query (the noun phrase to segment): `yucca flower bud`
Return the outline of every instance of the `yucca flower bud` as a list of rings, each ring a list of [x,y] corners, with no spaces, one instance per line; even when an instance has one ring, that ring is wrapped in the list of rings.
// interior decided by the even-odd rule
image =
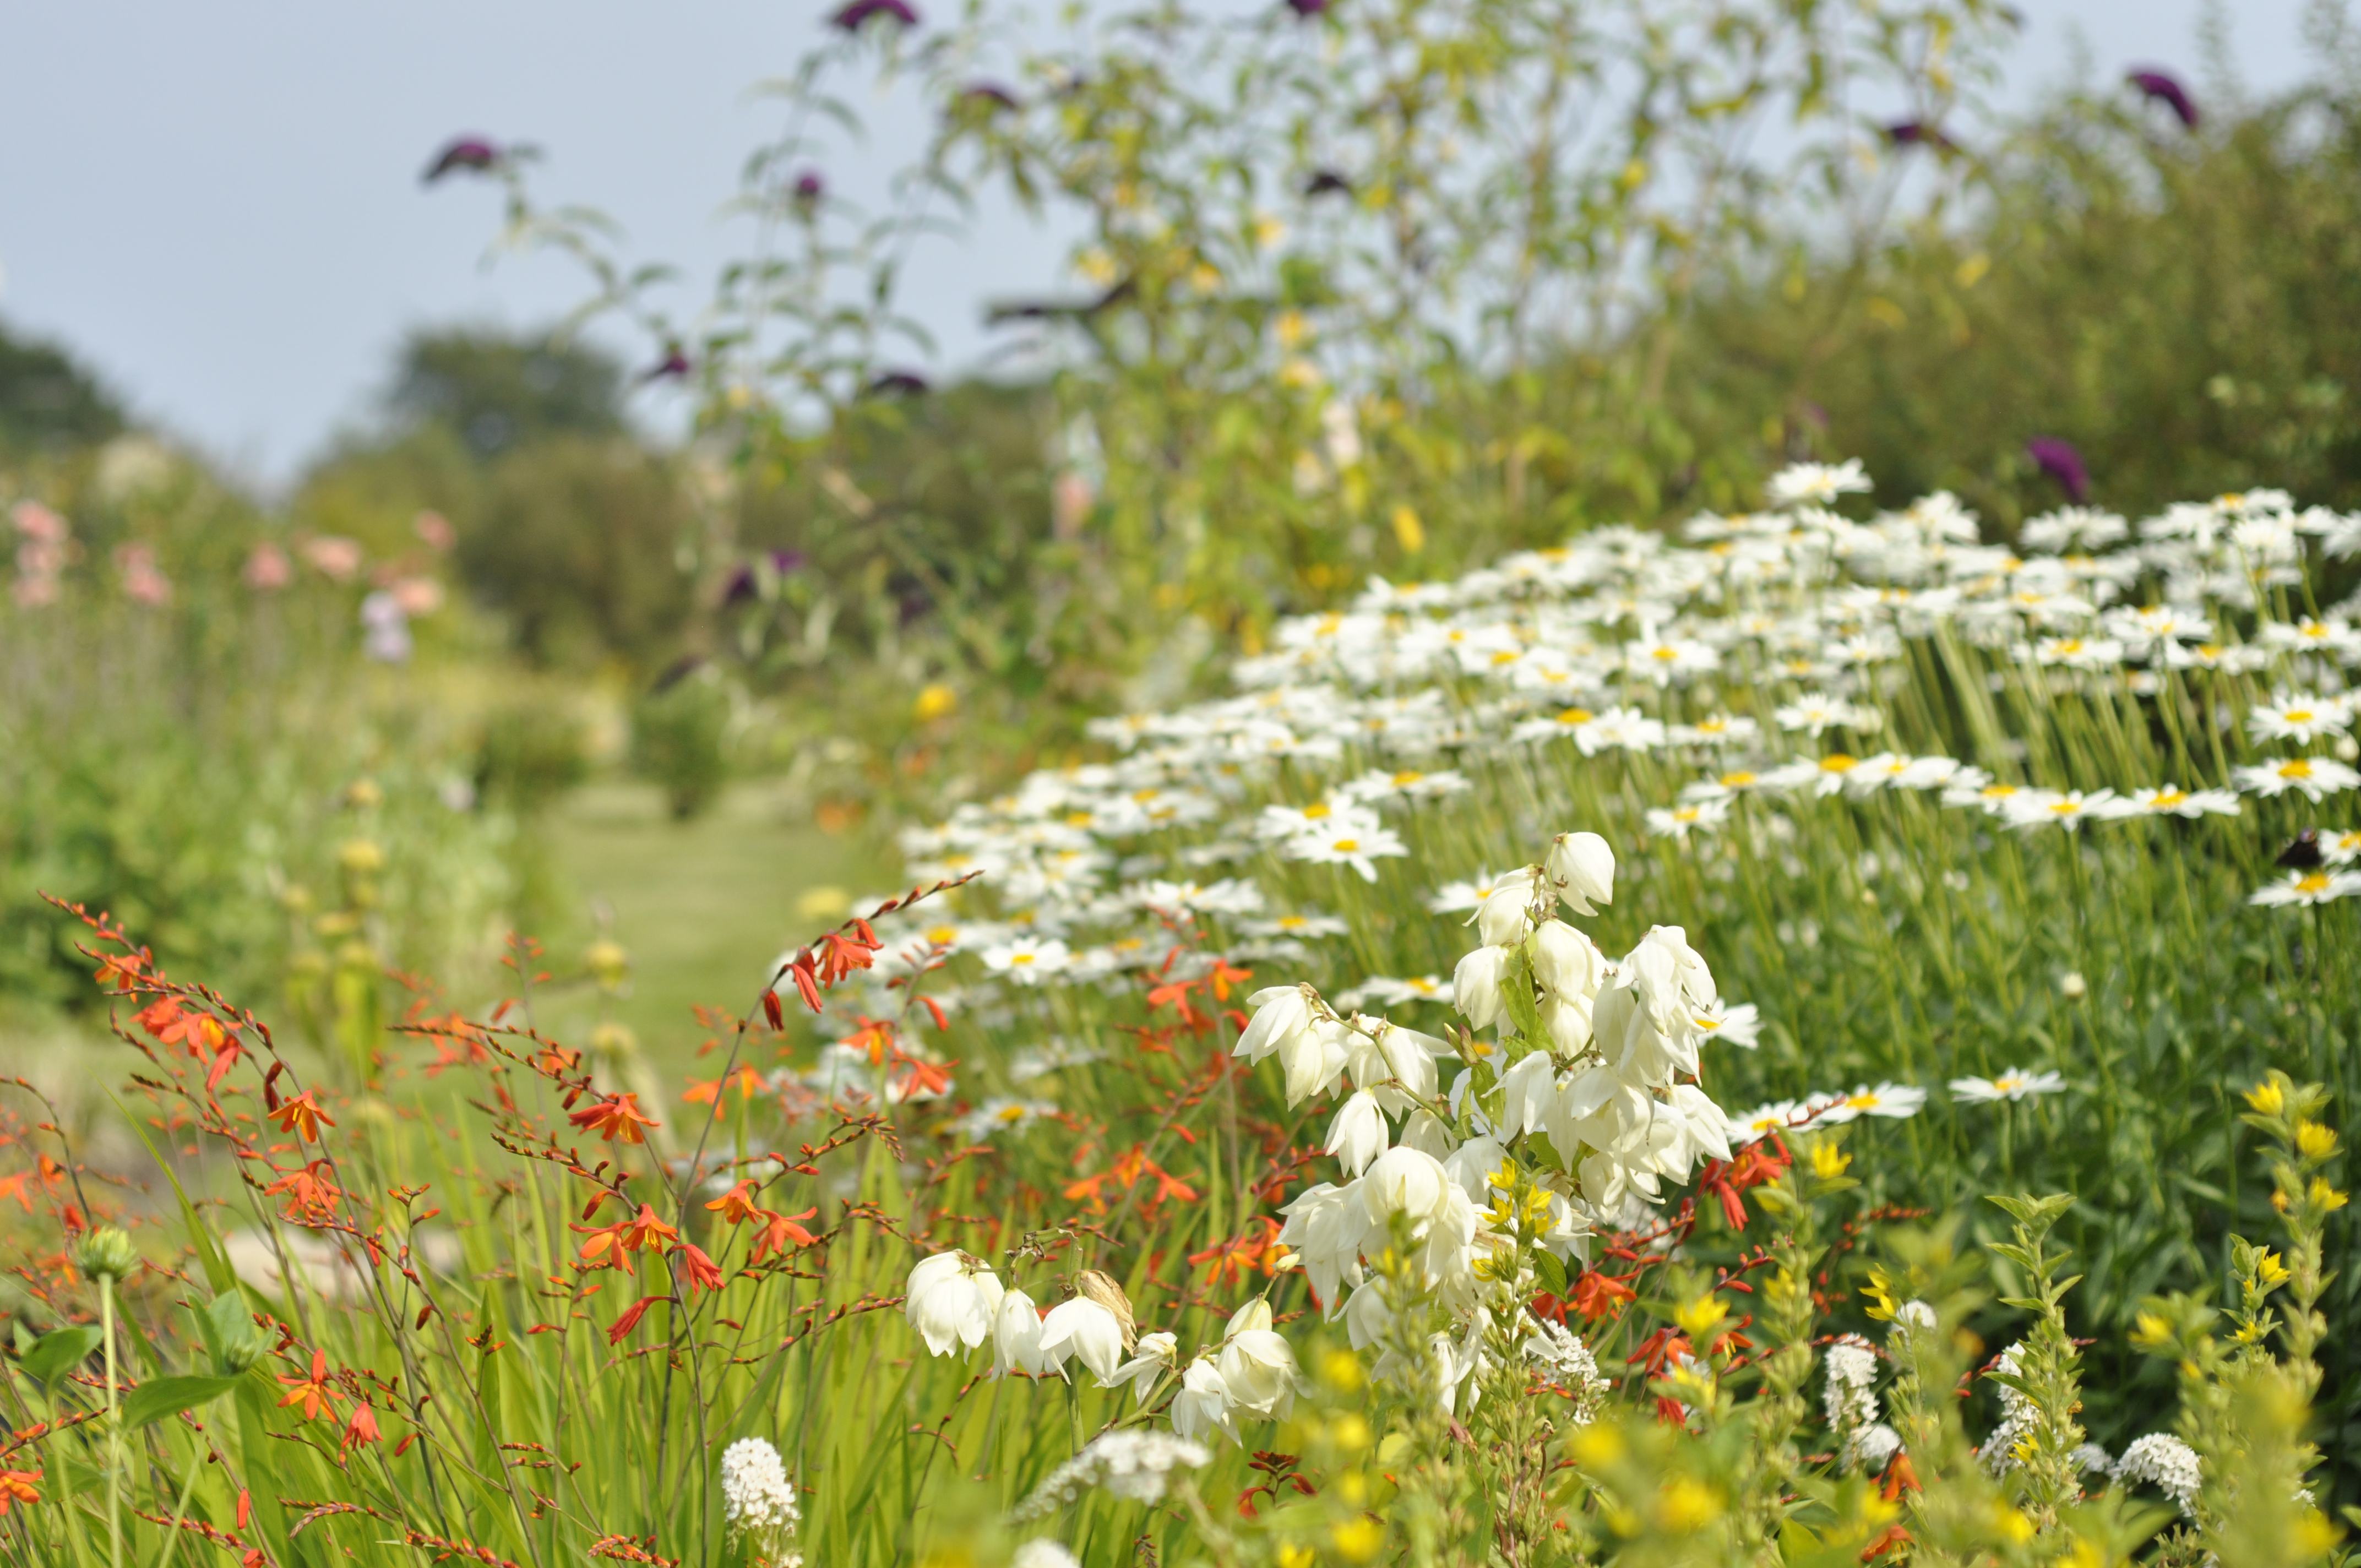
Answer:
[[[1602,837],[1590,831],[1557,835],[1543,863],[1546,873],[1569,908],[1578,916],[1596,914],[1595,905],[1611,903],[1615,862],[1612,850]]]

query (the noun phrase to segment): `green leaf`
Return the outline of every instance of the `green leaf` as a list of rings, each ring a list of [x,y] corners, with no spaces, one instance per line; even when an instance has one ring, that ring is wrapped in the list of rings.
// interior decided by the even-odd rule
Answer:
[[[103,1336],[100,1327],[86,1325],[58,1330],[38,1339],[23,1355],[21,1365],[27,1374],[46,1386],[80,1365],[100,1347]]]
[[[123,1421],[134,1431],[206,1403],[233,1390],[240,1381],[236,1377],[191,1375],[156,1378],[137,1387],[125,1397],[122,1407]]]
[[[1565,1266],[1547,1251],[1537,1250],[1532,1257],[1536,1274],[1546,1289],[1554,1295],[1561,1297],[1565,1295],[1568,1284]]]

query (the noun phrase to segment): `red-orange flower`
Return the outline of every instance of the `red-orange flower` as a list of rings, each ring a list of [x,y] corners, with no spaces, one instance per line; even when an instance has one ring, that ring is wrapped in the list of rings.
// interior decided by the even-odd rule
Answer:
[[[365,1401],[357,1406],[346,1426],[343,1442],[347,1446],[365,1446],[380,1442],[381,1433],[371,1406]]]
[[[661,1253],[668,1243],[677,1241],[679,1232],[658,1217],[652,1207],[643,1203],[635,1217],[601,1228],[574,1227],[588,1235],[578,1255],[583,1262],[591,1267],[621,1266],[624,1255],[651,1248]]]
[[[641,1145],[645,1143],[643,1129],[660,1124],[653,1119],[647,1117],[637,1106],[635,1094],[625,1092],[570,1113],[569,1121],[577,1127],[598,1132],[603,1141],[613,1142],[619,1137],[628,1144]]]
[[[712,1290],[720,1288],[725,1281],[724,1274],[709,1256],[695,1245],[684,1243],[675,1251],[675,1255],[685,1276],[691,1284],[701,1289]]]
[[[12,1505],[20,1504],[29,1506],[41,1500],[36,1485],[42,1479],[44,1471],[38,1469],[27,1471],[0,1470],[0,1517],[5,1517]]]
[[[1622,1304],[1635,1299],[1635,1293],[1631,1288],[1610,1276],[1591,1269],[1580,1277],[1570,1294],[1569,1304],[1587,1321],[1617,1315]]]
[[[335,1125],[333,1116],[315,1102],[313,1091],[306,1090],[301,1094],[281,1103],[269,1113],[282,1131],[297,1133],[300,1141],[320,1141],[320,1127]]]
[[[774,1253],[785,1255],[790,1249],[790,1245],[796,1248],[812,1245],[816,1238],[798,1222],[815,1216],[818,1212],[816,1206],[792,1217],[767,1211],[761,1212],[763,1224],[755,1235],[751,1260],[758,1265]]]
[[[329,1382],[324,1353],[315,1350],[309,1376],[281,1374],[278,1380],[289,1386],[289,1391],[279,1402],[280,1409],[301,1404],[306,1420],[316,1420],[325,1408],[333,1415],[333,1406],[346,1398]]]
[[[766,1087],[766,1080],[750,1066],[741,1063],[728,1075],[713,1080],[692,1080],[682,1094],[685,1102],[702,1104],[714,1103],[722,1092],[732,1087],[738,1088],[742,1099],[749,1099]]]
[[[756,1188],[755,1182],[750,1179],[741,1181],[722,1197],[705,1205],[708,1211],[720,1213],[730,1223],[741,1223],[757,1217],[763,1212],[752,1200]]]
[[[265,1195],[288,1197],[287,1218],[323,1217],[335,1212],[343,1193],[333,1179],[330,1162],[324,1158],[280,1176],[280,1179],[265,1189]]]

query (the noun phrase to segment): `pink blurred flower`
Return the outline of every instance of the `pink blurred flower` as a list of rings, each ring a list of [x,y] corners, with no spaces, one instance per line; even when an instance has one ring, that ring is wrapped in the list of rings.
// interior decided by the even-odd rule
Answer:
[[[335,536],[317,536],[303,542],[299,547],[303,558],[317,570],[335,581],[348,581],[358,573],[365,558],[363,548],[357,541]]]
[[[14,600],[21,608],[31,609],[52,605],[59,598],[60,585],[58,578],[53,576],[25,575],[18,577],[13,585]]]
[[[395,602],[406,616],[413,619],[433,614],[442,607],[445,598],[443,587],[435,578],[420,576],[400,578],[391,584],[390,589]]]
[[[432,510],[419,511],[412,525],[417,537],[435,552],[448,552],[456,543],[456,532],[452,524],[440,513]]]
[[[265,543],[256,546],[247,558],[242,575],[247,585],[257,591],[269,592],[285,588],[292,578],[292,565],[286,554],[274,544]]]
[[[153,607],[159,607],[170,602],[172,587],[156,565],[152,548],[142,544],[126,544],[116,548],[115,558],[126,595],[137,602]]]
[[[38,502],[27,500],[19,502],[13,510],[12,516],[16,527],[27,540],[52,545],[61,544],[69,532],[66,521],[56,511]]]

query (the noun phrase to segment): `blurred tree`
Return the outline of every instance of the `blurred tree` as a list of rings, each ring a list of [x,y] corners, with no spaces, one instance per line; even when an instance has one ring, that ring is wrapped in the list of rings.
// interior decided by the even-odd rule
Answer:
[[[559,435],[612,437],[628,433],[621,369],[615,360],[591,345],[545,334],[519,334],[478,325],[415,329],[402,344],[392,382],[386,394],[386,411],[397,429],[437,424],[454,432],[479,461],[489,461],[542,438]]]
[[[93,375],[51,343],[16,334],[0,324],[0,453],[47,450],[98,443],[122,433],[127,422],[121,406]]]

